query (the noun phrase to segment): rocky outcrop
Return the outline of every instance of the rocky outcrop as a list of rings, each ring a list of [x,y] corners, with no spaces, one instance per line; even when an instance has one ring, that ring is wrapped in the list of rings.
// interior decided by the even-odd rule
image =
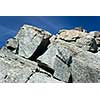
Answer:
[[[83,27],[77,27],[74,29],[69,30],[63,29],[65,30],[60,30],[57,35],[53,35],[50,33],[42,29],[28,25],[23,25],[15,37],[8,40],[6,45],[0,49],[0,82],[5,83],[96,83],[100,82],[100,32],[96,31],[92,32],[88,32],[84,29],[81,28]]]
[[[28,25],[23,25],[17,34],[15,38],[14,36],[14,39],[10,39],[7,45],[8,49],[9,49],[13,50],[10,48],[12,48],[16,49],[16,53],[19,53],[17,54],[23,57],[28,58],[30,58],[33,54],[34,58],[35,58],[37,51],[39,51],[41,50],[41,53],[45,51],[45,49],[48,45],[49,43],[49,39],[51,36],[52,35],[48,32],[39,28]],[[38,53],[39,56],[39,52],[38,52]]]
[[[84,37],[87,33],[82,32],[77,30],[71,29],[73,30],[61,30],[60,29],[59,34],[57,38],[64,40],[67,42],[75,41],[80,38]]]

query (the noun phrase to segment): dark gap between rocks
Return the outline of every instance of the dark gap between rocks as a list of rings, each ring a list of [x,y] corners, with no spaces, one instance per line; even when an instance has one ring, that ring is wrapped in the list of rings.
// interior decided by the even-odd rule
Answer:
[[[97,44],[98,47],[100,47],[100,44]]]
[[[14,54],[18,54],[19,48],[19,43],[18,46],[16,49],[16,53]]]
[[[25,82],[26,84],[28,82],[34,73],[33,70],[32,72],[29,76]]]
[[[70,65],[72,62],[72,56],[71,57],[70,55],[69,60],[67,64],[69,68],[70,66]]]
[[[55,56],[58,57],[63,63],[68,65],[69,68],[70,66],[70,65],[72,62],[72,56],[70,56],[68,62],[67,62],[57,55]]]
[[[60,57],[57,55],[55,56],[60,59],[65,65],[66,63],[66,61],[65,61]]]
[[[38,69],[37,68],[35,72],[39,72],[45,74],[46,74],[50,77],[52,76],[46,72],[44,72]]]
[[[54,74],[54,70],[52,68],[48,67],[48,65],[44,63],[42,63],[42,62],[38,60],[37,62],[39,67],[43,69],[53,75]]]
[[[9,51],[14,51],[16,49],[10,46],[8,46],[7,49],[11,50]]]
[[[71,74],[68,81],[68,83],[73,83],[73,78]]]
[[[76,39],[71,40],[67,40],[60,38],[62,40],[66,42],[76,42],[78,38],[79,39],[81,38],[79,37],[74,38]]]
[[[5,79],[9,76],[7,75],[5,75],[4,78]]]
[[[38,47],[31,57],[30,56],[29,60],[36,61],[36,59],[40,56],[46,51],[48,46],[50,43],[50,41],[48,37],[47,39],[43,39],[43,40]]]
[[[91,40],[91,41],[89,50],[87,50],[93,53],[97,53],[98,51],[98,47],[94,38]]]
[[[62,40],[66,42],[76,42],[76,40],[67,40],[60,38]]]
[[[59,81],[62,81],[62,80],[54,76],[53,77],[53,78]],[[67,82],[65,82],[65,83],[66,83]],[[64,82],[64,81],[63,81],[63,82]]]

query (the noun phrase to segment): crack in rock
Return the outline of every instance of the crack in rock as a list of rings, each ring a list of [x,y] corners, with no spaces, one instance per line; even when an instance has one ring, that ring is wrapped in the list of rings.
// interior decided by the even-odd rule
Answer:
[[[43,40],[37,48],[35,52],[33,54],[29,59],[29,60],[36,61],[37,58],[43,54],[44,54],[44,53],[47,49],[47,48],[50,43],[49,38],[45,39],[43,39]]]
[[[26,83],[27,83],[35,72],[33,70],[32,72],[25,82]]]
[[[44,63],[42,63],[42,62],[38,60],[37,63],[38,61],[38,66],[48,72],[53,75],[54,74],[54,70],[52,68],[48,67],[48,65]]]
[[[73,83],[73,78],[71,73],[68,81],[68,83]]]
[[[40,69],[36,69],[35,73],[36,72],[38,72],[46,74],[50,77],[53,76],[51,74],[46,72],[47,71],[41,71]]]

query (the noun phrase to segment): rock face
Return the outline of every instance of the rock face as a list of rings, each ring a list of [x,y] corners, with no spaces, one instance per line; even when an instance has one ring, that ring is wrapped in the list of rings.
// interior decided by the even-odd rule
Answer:
[[[87,33],[87,31],[86,30],[81,28],[82,27],[77,27],[74,29],[69,30],[63,29],[65,30],[60,30],[57,35],[53,35],[50,33],[42,29],[28,25],[23,25],[20,29],[15,37],[8,40],[6,45],[0,49],[0,82],[3,83],[99,83],[100,81],[100,32],[96,31]]]
[[[32,76],[28,82],[29,83],[64,83],[62,82],[57,80],[51,77],[44,73],[37,72],[33,75]]]
[[[63,40],[71,42],[69,41],[75,41],[79,38],[81,38],[85,36],[86,34],[86,33],[76,30],[60,30],[59,33],[58,38]]]
[[[30,58],[32,55],[35,56],[36,51],[40,49],[42,49],[41,52],[43,52],[49,43],[49,39],[51,35],[50,33],[44,30],[40,29],[39,28],[28,25],[24,25],[23,28],[22,26],[18,33],[14,39],[9,41],[8,48],[10,44],[11,46],[9,47],[16,48],[17,50],[18,55],[19,55],[26,58]],[[18,43],[15,43],[16,42]]]
[[[71,61],[70,62],[71,58],[71,51],[67,49],[62,45],[60,41],[55,41],[55,43],[51,44],[50,45],[48,49],[43,55],[38,58],[40,65],[42,64],[42,66],[50,68],[55,71],[54,72],[54,73],[51,74],[55,74],[53,76],[61,80],[68,82],[68,81],[70,74],[69,68],[68,68]]]

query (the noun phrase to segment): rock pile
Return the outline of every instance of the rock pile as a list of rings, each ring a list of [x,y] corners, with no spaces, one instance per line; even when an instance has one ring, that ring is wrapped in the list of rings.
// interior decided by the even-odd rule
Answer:
[[[100,82],[100,32],[95,31],[93,32],[89,32],[89,33],[84,29],[76,27],[75,29],[67,30],[60,30],[57,35],[53,35],[50,33],[42,29],[28,25],[23,25],[15,37],[8,40],[6,45],[0,49],[0,82],[5,83],[96,83]]]

